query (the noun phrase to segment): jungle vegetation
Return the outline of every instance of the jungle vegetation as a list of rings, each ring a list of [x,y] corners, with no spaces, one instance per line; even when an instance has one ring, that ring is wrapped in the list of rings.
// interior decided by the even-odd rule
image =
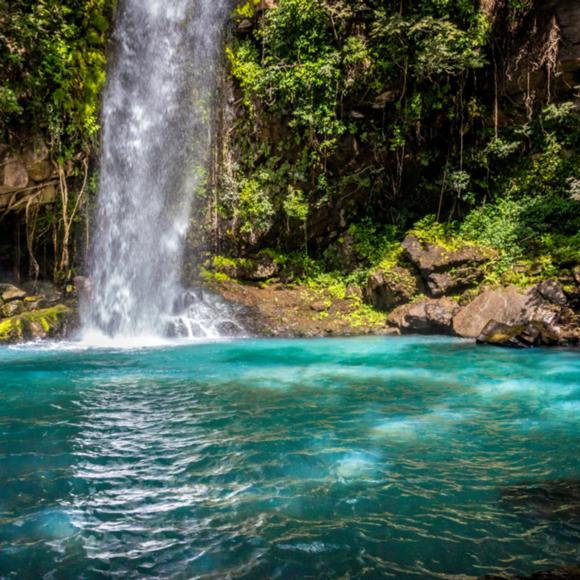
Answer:
[[[224,75],[215,128],[219,150],[208,187],[206,221],[214,253],[238,260],[265,254],[296,264],[296,272],[356,274],[384,260],[411,227],[426,239],[444,241],[459,240],[491,246],[501,251],[497,276],[524,262],[532,270],[549,276],[580,263],[580,240],[580,118],[573,89],[561,82],[558,60],[560,37],[557,23],[544,15],[540,0],[238,0],[232,14],[233,27],[224,55]],[[114,11],[114,0],[0,0],[0,133],[5,144],[39,133],[48,143],[60,176],[60,195],[55,206],[47,209],[33,245],[57,236],[55,275],[68,280],[82,261],[79,250],[68,256],[68,239],[77,232],[82,213],[89,216],[97,169],[100,97],[105,81],[107,47]],[[355,262],[343,259],[345,242],[356,256]],[[76,214],[78,196],[85,196]]]

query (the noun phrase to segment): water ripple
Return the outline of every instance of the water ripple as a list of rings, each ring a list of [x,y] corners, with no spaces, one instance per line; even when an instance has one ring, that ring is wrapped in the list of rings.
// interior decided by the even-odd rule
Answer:
[[[500,500],[500,488],[517,483],[579,477],[579,458],[572,451],[580,442],[577,422],[579,358],[568,353],[507,353],[443,339],[370,339],[327,341],[254,341],[127,352],[101,351],[58,351],[52,367],[43,353],[24,349],[0,350],[0,486],[0,575],[71,577],[169,578],[318,577],[475,578],[486,573],[530,573],[539,567],[573,563],[579,556],[580,522],[513,509]],[[44,367],[41,374],[34,365],[35,355]]]

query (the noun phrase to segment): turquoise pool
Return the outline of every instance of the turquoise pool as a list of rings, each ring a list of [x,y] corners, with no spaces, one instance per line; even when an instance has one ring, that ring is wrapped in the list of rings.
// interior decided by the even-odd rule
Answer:
[[[46,578],[214,578],[393,577],[397,578],[472,577],[503,571],[527,573],[580,560],[580,524],[576,513],[523,501],[511,502],[504,488],[517,484],[580,480],[580,353],[566,350],[507,351],[446,338],[366,338],[315,340],[253,340],[121,350],[84,348],[73,345],[26,346],[0,349],[0,577]]]

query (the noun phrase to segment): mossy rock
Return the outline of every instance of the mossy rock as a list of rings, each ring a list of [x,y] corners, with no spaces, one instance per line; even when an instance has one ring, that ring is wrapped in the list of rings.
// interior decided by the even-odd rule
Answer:
[[[58,305],[51,308],[26,313],[2,320],[0,320],[0,343],[8,344],[28,340],[36,340],[54,337],[61,333],[67,319],[71,312],[69,308],[63,305]]]

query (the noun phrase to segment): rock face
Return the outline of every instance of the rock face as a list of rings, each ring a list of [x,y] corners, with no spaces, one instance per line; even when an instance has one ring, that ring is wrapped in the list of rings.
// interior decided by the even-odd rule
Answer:
[[[402,334],[438,334],[453,335],[452,323],[453,318],[459,309],[458,304],[453,300],[449,298],[431,299],[425,298],[414,303],[401,306],[391,313],[387,320],[388,326],[395,329]]]
[[[365,289],[365,295],[366,301],[378,310],[388,312],[401,305],[409,302],[418,294],[423,291],[424,287],[420,278],[408,269],[398,266],[396,266],[388,270],[380,268],[372,272],[368,277]]]
[[[495,257],[495,251],[475,246],[464,246],[454,250],[448,250],[439,245],[423,242],[414,236],[410,235],[401,243],[407,257],[419,271],[427,286],[430,294],[434,297],[460,293],[477,284],[483,279],[483,266]]]

